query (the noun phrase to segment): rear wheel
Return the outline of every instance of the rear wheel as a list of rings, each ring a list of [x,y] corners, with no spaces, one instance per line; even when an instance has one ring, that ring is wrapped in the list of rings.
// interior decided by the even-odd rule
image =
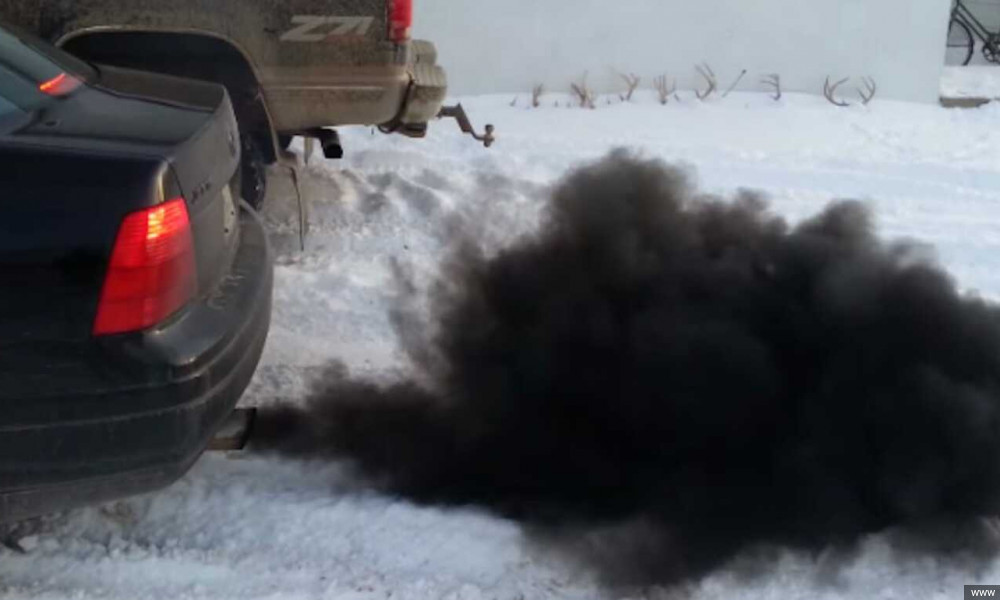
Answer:
[[[970,29],[963,23],[955,19],[952,19],[949,26],[946,55],[945,59],[946,65],[968,65],[974,52],[974,39]]]

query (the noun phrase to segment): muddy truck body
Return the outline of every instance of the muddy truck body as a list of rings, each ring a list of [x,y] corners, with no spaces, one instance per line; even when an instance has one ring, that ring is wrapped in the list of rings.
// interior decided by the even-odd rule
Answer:
[[[243,196],[253,205],[261,203],[266,185],[266,165],[277,161],[293,135],[318,138],[327,157],[338,158],[342,152],[334,128],[343,125],[376,125],[384,132],[423,138],[429,121],[440,114],[448,85],[432,42],[411,39],[413,0],[0,0],[0,20],[32,32],[92,64],[118,66],[216,82],[227,86],[239,124],[243,148],[240,181]],[[463,129],[470,129],[464,115],[446,109],[445,115],[458,117]]]

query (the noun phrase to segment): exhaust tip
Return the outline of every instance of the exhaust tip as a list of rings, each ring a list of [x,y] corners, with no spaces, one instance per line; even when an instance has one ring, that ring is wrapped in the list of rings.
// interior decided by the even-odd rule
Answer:
[[[251,436],[257,413],[257,408],[239,408],[230,413],[209,444],[207,451],[237,451],[245,448]]]

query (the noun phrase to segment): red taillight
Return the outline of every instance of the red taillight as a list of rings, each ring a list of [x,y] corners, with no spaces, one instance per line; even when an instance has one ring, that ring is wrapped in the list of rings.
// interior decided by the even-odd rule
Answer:
[[[178,310],[193,297],[196,291],[196,275],[193,243],[187,209],[183,198],[178,198],[154,207],[126,215],[119,229],[105,279],[93,331],[95,335],[107,335],[145,329],[163,320]]]
[[[388,34],[389,40],[397,43],[401,43],[410,39],[410,31],[413,21],[413,0],[389,0],[388,5]]]
[[[59,75],[38,85],[40,91],[51,96],[63,96],[72,92],[82,85],[81,81],[65,73],[60,73]]]

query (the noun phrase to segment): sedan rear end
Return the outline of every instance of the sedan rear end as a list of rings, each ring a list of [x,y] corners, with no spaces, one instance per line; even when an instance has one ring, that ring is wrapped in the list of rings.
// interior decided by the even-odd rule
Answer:
[[[272,279],[269,247],[260,221],[230,186],[239,158],[237,128],[228,96],[223,87],[131,71],[83,65],[29,37],[0,29],[0,522],[149,490],[170,483],[188,469],[237,402],[257,365],[269,324]]]

